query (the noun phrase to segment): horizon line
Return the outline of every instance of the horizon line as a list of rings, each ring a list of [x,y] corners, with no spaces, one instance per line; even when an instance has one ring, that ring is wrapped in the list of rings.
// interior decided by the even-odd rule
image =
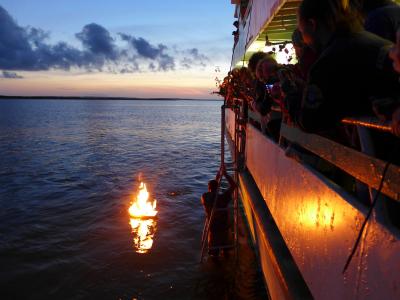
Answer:
[[[27,99],[38,100],[43,99],[50,100],[54,99],[55,100],[69,100],[67,99],[74,100],[169,100],[180,101],[184,100],[197,101],[223,101],[223,99],[210,98],[208,99],[191,98],[171,97],[125,97],[103,96],[18,96],[0,95],[0,99],[13,99],[20,100]]]

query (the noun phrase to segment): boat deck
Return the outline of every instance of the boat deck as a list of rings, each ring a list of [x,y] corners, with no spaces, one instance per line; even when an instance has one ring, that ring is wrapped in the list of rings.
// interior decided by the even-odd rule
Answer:
[[[242,18],[239,29],[239,40],[235,47],[233,63],[233,66],[240,64],[243,60],[247,61],[251,55],[255,52],[263,50],[266,44],[267,37],[268,35],[268,41],[273,43],[291,41],[291,35],[297,24],[297,9],[302,0],[252,0],[249,5],[246,12]]]

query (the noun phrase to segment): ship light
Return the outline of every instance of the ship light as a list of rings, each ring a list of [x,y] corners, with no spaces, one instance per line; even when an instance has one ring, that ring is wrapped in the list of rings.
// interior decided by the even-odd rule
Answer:
[[[264,50],[263,51],[267,53],[272,52],[274,53],[276,61],[280,64],[294,64],[297,62],[294,48],[292,43],[288,43],[284,44],[270,45],[265,46]]]

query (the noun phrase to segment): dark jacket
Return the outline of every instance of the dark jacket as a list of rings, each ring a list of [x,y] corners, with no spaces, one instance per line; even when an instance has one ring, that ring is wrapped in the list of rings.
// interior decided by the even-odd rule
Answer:
[[[368,13],[365,22],[364,26],[366,30],[377,35],[381,37],[389,40],[395,43],[396,41],[396,34],[400,27],[400,6],[394,3],[392,4],[375,9]]]
[[[392,44],[388,41],[370,33],[363,31],[362,32],[337,34],[326,49],[322,52],[319,58],[311,68],[301,104],[301,108],[292,118],[296,124],[306,131],[315,132],[335,132],[335,128],[340,124],[340,120],[345,117],[372,115],[372,108],[371,99],[389,97],[399,95],[400,90],[398,82],[398,75],[394,72],[391,62],[388,57],[388,52]]]
[[[217,230],[227,228],[229,225],[229,214],[227,210],[225,210],[228,206],[232,199],[232,189],[229,189],[223,193],[218,195],[214,213],[213,216],[213,220],[211,221],[210,228],[212,230]],[[202,195],[201,200],[206,212],[207,218],[211,217],[212,210],[214,206],[215,197],[215,193],[207,192]]]

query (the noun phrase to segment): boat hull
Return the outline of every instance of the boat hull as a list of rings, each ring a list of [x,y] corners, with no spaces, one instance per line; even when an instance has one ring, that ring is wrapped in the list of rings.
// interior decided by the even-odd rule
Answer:
[[[285,150],[265,136],[252,125],[247,124],[246,129],[245,163],[247,172],[239,175],[242,202],[255,247],[258,251],[265,280],[272,299],[304,298],[304,291],[310,291],[309,297],[317,299],[400,299],[400,279],[398,275],[400,270],[400,252],[399,233],[397,229],[381,222],[376,218],[371,218],[357,252],[345,275],[342,271],[366,214],[367,208],[335,184],[309,167],[285,155]],[[234,135],[234,112],[226,110],[227,139]],[[275,245],[277,239],[285,245],[289,255]],[[299,287],[292,283],[301,280],[304,284],[302,293],[298,292]],[[268,219],[276,225],[276,230],[267,226]],[[265,208],[260,208],[260,198]]]

